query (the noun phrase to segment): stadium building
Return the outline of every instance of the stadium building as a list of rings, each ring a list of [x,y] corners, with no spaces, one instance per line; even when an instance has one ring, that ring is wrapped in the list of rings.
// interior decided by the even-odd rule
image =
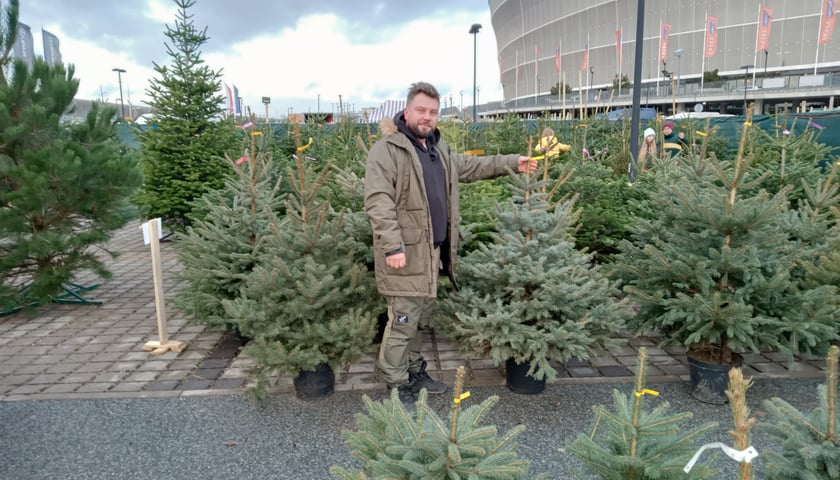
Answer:
[[[641,68],[641,103],[665,114],[692,111],[744,114],[746,104],[756,113],[835,108],[840,85],[840,32],[833,34],[840,0],[646,0],[645,5]],[[492,116],[511,110],[523,113],[551,112],[568,118],[631,106],[633,72],[636,58],[637,0],[488,0],[498,50],[499,70],[505,100],[483,106],[479,116]]]

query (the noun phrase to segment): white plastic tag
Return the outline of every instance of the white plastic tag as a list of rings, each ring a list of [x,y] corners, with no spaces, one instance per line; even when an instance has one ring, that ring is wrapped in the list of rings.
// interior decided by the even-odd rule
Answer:
[[[684,468],[684,472],[688,473],[694,465],[699,459],[703,451],[712,448],[720,448],[727,456],[736,461],[739,462],[751,463],[752,459],[756,458],[758,454],[757,450],[752,446],[749,446],[746,450],[739,451],[720,442],[716,442],[712,443],[706,444],[699,449]]]

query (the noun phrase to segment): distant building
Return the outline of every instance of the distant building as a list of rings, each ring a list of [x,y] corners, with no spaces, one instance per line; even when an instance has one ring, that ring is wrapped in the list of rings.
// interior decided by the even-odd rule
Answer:
[[[806,109],[836,106],[835,94],[840,92],[840,38],[832,38],[835,16],[834,0],[646,0],[642,68],[642,102],[666,113],[700,108],[727,113],[743,113],[745,98],[760,113],[772,113],[781,109]],[[632,89],[625,87],[620,91],[613,89],[614,80],[625,74],[632,83],[636,49],[637,0],[588,1],[578,0],[488,0],[497,46],[504,102],[495,106],[496,111],[559,111],[562,107],[562,95],[550,91],[565,78],[573,93],[566,95],[567,113],[573,110],[629,106]],[[714,70],[720,78],[714,81],[701,80],[705,71],[710,79]],[[484,108],[484,115],[493,114],[492,108]]]
[[[78,99],[73,99],[73,109],[62,117],[62,121],[81,121],[85,119],[89,113],[94,100]],[[142,115],[152,113],[153,109],[147,106],[138,106],[123,104],[125,115],[129,121],[136,121]],[[118,118],[121,113],[121,107],[120,103],[103,102],[108,106],[116,108]]]

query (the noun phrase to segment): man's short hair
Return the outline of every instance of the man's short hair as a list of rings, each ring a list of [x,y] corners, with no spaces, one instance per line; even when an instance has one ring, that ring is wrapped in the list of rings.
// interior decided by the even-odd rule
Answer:
[[[434,99],[440,103],[440,96],[438,92],[435,87],[431,84],[426,82],[418,82],[411,85],[409,89],[406,101],[406,105],[410,104],[417,95],[421,93]]]

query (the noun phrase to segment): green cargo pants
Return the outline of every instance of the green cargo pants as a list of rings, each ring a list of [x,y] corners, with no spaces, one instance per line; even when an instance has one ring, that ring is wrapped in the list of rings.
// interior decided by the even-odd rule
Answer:
[[[409,378],[408,371],[417,372],[420,368],[423,358],[421,352],[423,340],[423,333],[418,331],[418,327],[424,327],[430,324],[432,310],[436,297],[400,297],[388,296],[387,299],[389,319],[383,335],[378,358],[378,365],[388,385],[399,385],[407,383]],[[432,265],[439,265],[440,249],[435,249]],[[433,283],[438,281],[438,268],[434,268]]]

